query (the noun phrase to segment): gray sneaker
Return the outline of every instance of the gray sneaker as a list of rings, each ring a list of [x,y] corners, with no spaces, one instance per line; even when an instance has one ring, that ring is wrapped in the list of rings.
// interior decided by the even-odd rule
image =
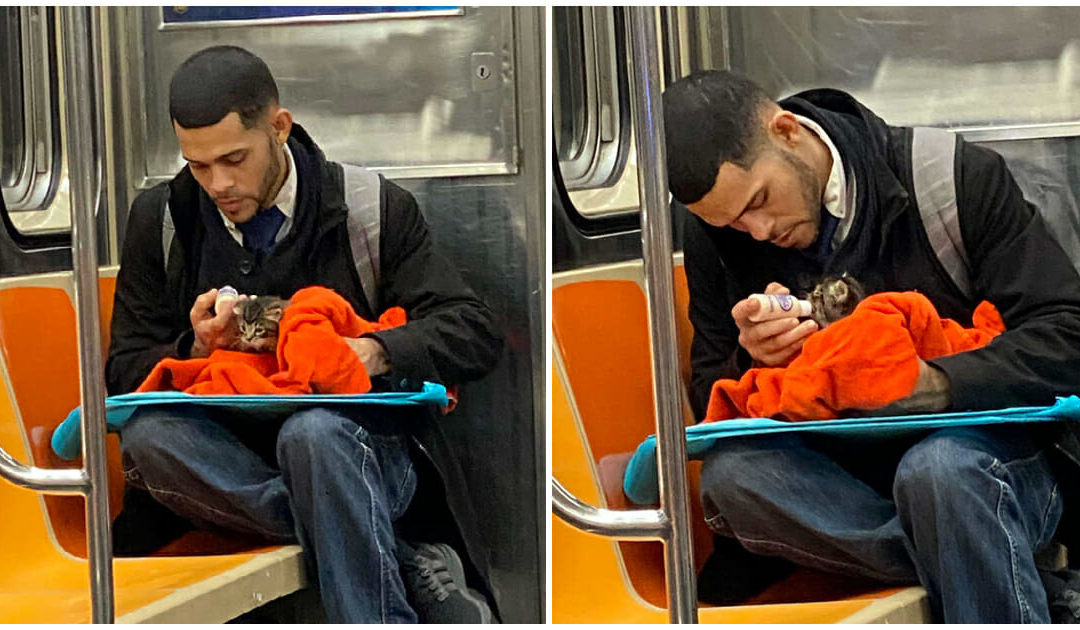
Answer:
[[[492,623],[492,613],[484,597],[477,591],[467,588],[463,566],[460,559],[451,546],[441,543],[422,543],[411,545],[398,540],[398,554],[400,567],[409,602],[414,608],[421,623]]]

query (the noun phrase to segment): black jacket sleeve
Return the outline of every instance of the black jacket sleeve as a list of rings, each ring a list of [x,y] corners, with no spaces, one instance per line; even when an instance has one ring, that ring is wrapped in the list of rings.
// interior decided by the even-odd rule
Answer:
[[[503,339],[491,310],[468,286],[449,262],[434,250],[427,225],[412,195],[392,182],[386,181],[384,187],[382,234],[380,249],[382,273],[379,295],[380,305],[401,306],[406,310],[408,321],[404,326],[371,334],[382,343],[389,357],[392,376],[416,382],[425,380],[447,384],[458,384],[481,377],[493,368],[502,351]]]
[[[1008,330],[981,349],[931,361],[950,377],[953,410],[998,408],[1018,405],[1051,403],[1054,396],[1080,392],[1080,277],[1035,210],[1025,200],[1000,155],[986,149],[961,142],[959,201],[961,230],[972,268],[973,286],[977,296],[997,306]]]
[[[731,315],[732,302],[728,288],[734,281],[725,268],[716,245],[706,232],[705,223],[695,216],[687,215],[684,234],[684,266],[687,277],[689,297],[689,318],[694,331],[690,350],[691,370],[691,403],[695,418],[699,421],[704,418],[713,384],[720,378],[739,378],[751,365],[751,357],[738,343],[738,329]]]
[[[161,239],[162,217],[168,192],[166,183],[144,193],[134,201],[129,215],[116,285],[109,351],[106,366],[106,381],[109,394],[114,395],[134,391],[160,359],[167,357],[183,357],[189,351],[192,339],[190,327],[186,332],[178,324],[178,315],[171,306],[173,299],[167,294],[166,276]]]

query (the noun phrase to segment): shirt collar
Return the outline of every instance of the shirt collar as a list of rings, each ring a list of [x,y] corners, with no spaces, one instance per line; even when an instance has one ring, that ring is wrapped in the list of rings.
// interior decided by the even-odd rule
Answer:
[[[287,165],[287,177],[274,201],[271,206],[276,205],[283,214],[288,218],[292,218],[295,208],[295,204],[297,189],[297,177],[295,165],[291,151],[287,143],[284,146]]]

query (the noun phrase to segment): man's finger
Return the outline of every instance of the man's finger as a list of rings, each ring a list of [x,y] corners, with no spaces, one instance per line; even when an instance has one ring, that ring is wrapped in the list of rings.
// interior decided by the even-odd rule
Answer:
[[[740,301],[735,304],[731,311],[732,317],[736,320],[736,325],[742,328],[746,326],[748,322],[748,318],[759,310],[761,305],[758,301],[749,298]]]
[[[761,343],[795,328],[799,325],[799,320],[795,318],[782,318],[763,322],[749,326],[746,330],[744,336],[748,343]]]
[[[790,294],[790,290],[778,282],[772,282],[766,287],[765,292],[767,294]]]
[[[802,323],[788,331],[778,335],[761,343],[762,351],[768,353],[782,352],[789,348],[796,347],[800,347],[808,336],[817,331],[817,324],[811,320]]]
[[[769,366],[779,366],[787,364],[791,359],[794,356],[801,350],[804,340],[800,340],[797,344],[786,349],[773,353],[764,354],[764,358],[758,360]]]
[[[211,289],[211,290],[198,296],[195,301],[190,314],[192,321],[196,321],[210,318],[210,310],[216,299],[217,289]]]

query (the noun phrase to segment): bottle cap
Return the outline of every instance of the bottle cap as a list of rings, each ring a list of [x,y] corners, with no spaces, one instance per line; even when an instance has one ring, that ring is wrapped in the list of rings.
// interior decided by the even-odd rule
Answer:
[[[237,290],[229,285],[225,285],[218,290],[217,296],[215,302],[215,312],[220,312],[225,302],[230,301],[236,301],[239,295]]]

